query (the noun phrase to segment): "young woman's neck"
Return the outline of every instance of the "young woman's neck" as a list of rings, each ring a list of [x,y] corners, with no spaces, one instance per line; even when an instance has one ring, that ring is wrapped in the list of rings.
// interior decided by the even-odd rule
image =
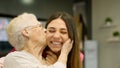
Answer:
[[[50,51],[53,53],[54,53],[58,58],[60,54],[60,50],[59,52],[53,52],[48,46],[44,49],[43,53],[43,57],[46,58],[47,53],[45,52]]]

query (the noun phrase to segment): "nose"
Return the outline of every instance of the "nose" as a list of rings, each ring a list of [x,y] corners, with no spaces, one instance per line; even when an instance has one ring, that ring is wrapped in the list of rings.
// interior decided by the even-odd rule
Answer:
[[[56,38],[60,38],[60,34],[61,33],[57,32],[53,34],[55,35],[52,37]]]

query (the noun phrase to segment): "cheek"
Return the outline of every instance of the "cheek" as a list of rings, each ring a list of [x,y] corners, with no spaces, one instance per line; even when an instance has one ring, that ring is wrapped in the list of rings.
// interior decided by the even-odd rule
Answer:
[[[68,40],[69,39],[68,35],[67,35],[63,36],[63,38],[64,42]]]
[[[48,43],[50,39],[51,39],[52,35],[53,34],[46,33],[46,39]]]

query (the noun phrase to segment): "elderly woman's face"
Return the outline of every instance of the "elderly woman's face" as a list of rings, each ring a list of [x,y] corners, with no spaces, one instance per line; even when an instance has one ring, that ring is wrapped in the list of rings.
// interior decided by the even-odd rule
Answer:
[[[52,51],[56,53],[60,51],[63,45],[68,38],[69,38],[67,28],[64,21],[62,19],[58,18],[59,19],[56,19],[52,21],[48,24],[46,34],[46,38],[48,46]]]
[[[45,31],[42,25],[40,24],[42,23],[38,23],[38,24],[31,27],[30,28],[30,36],[29,36],[32,41],[35,42],[36,42],[36,44],[40,43],[41,45],[45,45],[46,43],[46,36]],[[29,28],[28,27],[28,29],[29,29]]]

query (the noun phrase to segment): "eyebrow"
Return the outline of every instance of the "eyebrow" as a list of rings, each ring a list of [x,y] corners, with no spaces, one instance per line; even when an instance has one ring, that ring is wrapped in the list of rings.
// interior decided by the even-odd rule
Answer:
[[[48,29],[56,29],[53,27],[48,27]],[[65,28],[60,28],[60,30],[68,30]]]

